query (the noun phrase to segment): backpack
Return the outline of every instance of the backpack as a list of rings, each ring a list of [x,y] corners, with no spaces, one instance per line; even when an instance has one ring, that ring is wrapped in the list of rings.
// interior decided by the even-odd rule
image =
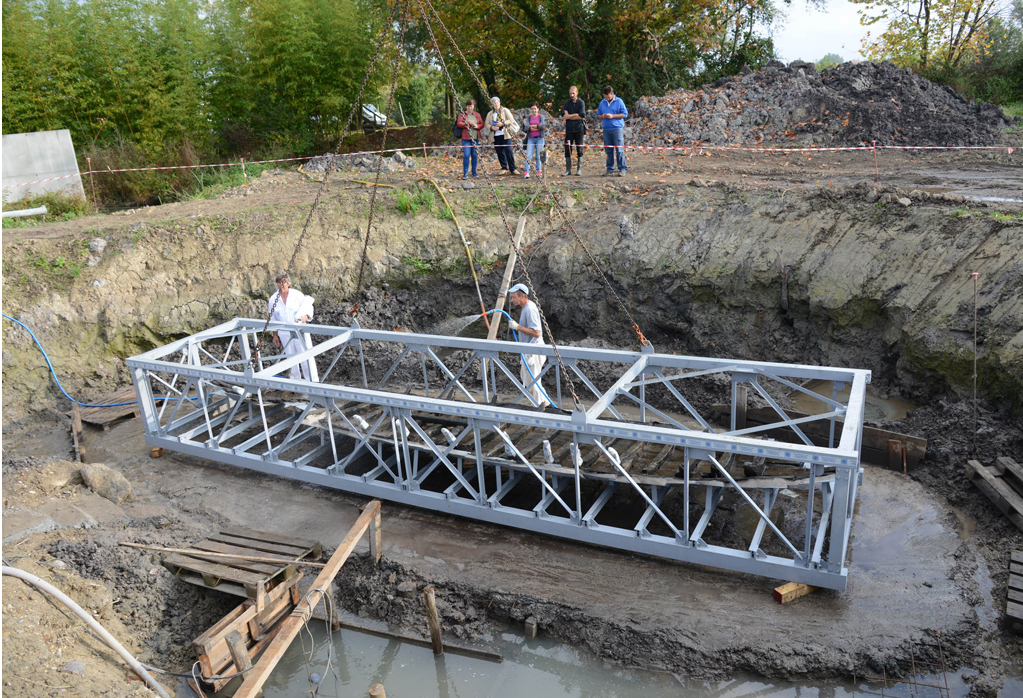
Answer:
[[[452,127],[452,133],[455,138],[461,140],[462,136],[463,129],[457,125],[457,118]]]

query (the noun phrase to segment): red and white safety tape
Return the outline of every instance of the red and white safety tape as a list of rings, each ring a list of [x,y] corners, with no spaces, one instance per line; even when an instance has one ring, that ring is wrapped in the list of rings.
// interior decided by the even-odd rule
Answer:
[[[639,145],[607,146],[600,144],[581,144],[585,148],[603,149],[608,148],[621,148],[625,150],[652,151],[673,151],[686,153],[691,157],[696,154],[701,154],[705,151],[735,151],[768,153],[866,151],[881,149],[925,150],[1006,150],[1008,154],[1012,154],[1016,148],[1007,146],[927,146],[871,145],[844,147],[803,147],[795,148],[723,146],[709,145],[700,143],[683,146],[643,146]],[[69,178],[100,174],[189,169],[228,167],[309,160],[325,156],[305,156],[299,157],[261,160],[257,161],[173,166],[163,166],[94,170],[11,185],[4,185],[2,189],[10,189]],[[419,150],[420,146],[363,151],[341,154],[350,157]],[[463,145],[447,145],[427,146],[423,144],[423,148],[438,149],[461,149]]]

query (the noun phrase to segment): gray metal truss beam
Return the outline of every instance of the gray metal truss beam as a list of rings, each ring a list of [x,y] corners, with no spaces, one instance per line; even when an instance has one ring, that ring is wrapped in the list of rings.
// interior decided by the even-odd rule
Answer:
[[[859,451],[868,371],[569,347],[559,348],[566,365],[595,397],[591,406],[567,413],[531,410],[534,400],[506,361],[525,350],[518,343],[367,330],[362,328],[270,323],[269,330],[303,333],[307,348],[296,355],[257,357],[255,341],[264,321],[237,319],[127,360],[140,402],[147,443],[265,473],[554,536],[681,561],[844,590],[853,508],[860,478]],[[821,419],[840,431],[827,447],[761,439],[757,428],[716,432],[686,397],[687,379],[717,373],[754,386],[780,416],[776,425],[802,435],[801,424]],[[799,551],[769,517],[784,479],[761,478],[766,495],[762,509],[749,494],[749,484],[721,464],[743,459],[766,459],[810,472],[789,482],[808,493],[800,530],[806,541]],[[733,489],[761,518],[751,540],[737,548],[709,544],[702,539],[725,490]],[[820,397],[827,412],[798,420],[789,418],[756,379],[765,377],[800,392],[805,380],[832,381],[832,398]],[[341,385],[282,377],[288,369],[330,353],[328,376],[350,345],[357,349],[362,385]],[[643,511],[628,521],[596,525],[598,514],[622,491],[643,500]],[[694,430],[646,399],[649,385],[661,385],[701,425]],[[528,352],[548,356],[545,389],[561,402],[563,374],[550,345],[529,345]],[[422,384],[384,389],[408,354],[418,354]],[[380,343],[397,347],[397,358],[371,379],[365,355]],[[266,405],[263,395],[268,389],[309,395],[308,405]],[[683,480],[652,474],[678,448],[684,452]],[[609,387],[603,390],[588,376],[607,376],[607,370],[583,372],[579,361],[603,363],[615,372]],[[787,547],[788,557],[767,555],[760,547],[768,529]],[[689,502],[702,486],[706,504],[697,524],[689,529]],[[627,419],[612,405],[621,396],[639,407],[639,421]],[[690,461],[710,462],[716,479],[691,478]],[[512,402],[527,401],[527,406],[488,404],[487,399],[510,388]],[[671,516],[662,504],[673,490],[683,512]],[[552,441],[553,464],[539,456],[544,440]],[[158,403],[164,393],[181,398],[172,409]],[[666,526],[669,536],[649,532],[655,517]],[[823,514],[814,522],[814,496],[820,489]],[[504,500],[522,483],[538,484],[519,490],[511,507]],[[483,400],[472,391],[480,371],[483,379]],[[836,399],[842,385],[852,386],[848,401]],[[596,495],[581,485],[589,480],[600,488]],[[358,461],[360,474],[347,471]],[[642,468],[641,453],[652,459]],[[568,454],[573,467],[560,465]],[[562,496],[571,490],[573,506]],[[648,414],[667,423],[650,423]]]

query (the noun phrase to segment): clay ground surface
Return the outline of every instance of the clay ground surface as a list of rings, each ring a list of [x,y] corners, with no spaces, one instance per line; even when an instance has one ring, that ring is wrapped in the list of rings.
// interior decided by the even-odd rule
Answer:
[[[770,580],[625,554],[384,503],[384,564],[379,570],[356,558],[341,575],[339,597],[344,610],[426,633],[415,590],[428,583],[437,586],[447,634],[485,644],[492,630],[487,620],[517,621],[535,616],[543,634],[584,646],[613,661],[699,677],[722,677],[740,669],[771,677],[848,677],[890,670],[914,648],[918,659],[928,655],[925,645],[940,641],[950,665],[979,669],[982,695],[998,688],[1004,675],[1013,676],[1023,647],[1002,624],[997,600],[977,523],[917,481],[899,474],[868,466],[858,500],[851,546],[849,587],[844,593],[821,590],[784,607],[773,601]],[[203,536],[214,526],[229,524],[264,530],[297,532],[336,546],[359,514],[362,498],[170,453],[156,460],[149,456],[138,420],[129,420],[105,432],[88,428],[85,444],[90,460],[108,463],[132,482],[134,498],[117,506],[74,483],[72,463],[46,465],[46,456],[67,456],[38,424],[8,434],[6,442],[36,444],[37,457],[5,460],[4,555],[61,585],[83,590],[101,618],[133,642],[144,662],[185,671],[191,662],[189,642],[237,601],[175,580],[159,563],[159,554],[117,546],[123,540],[174,547]],[[78,695],[94,695],[80,677],[57,671],[69,660],[85,660],[94,685],[123,684],[128,671],[114,659],[15,580],[4,579],[5,677],[14,676],[3,695],[23,695],[31,680],[53,686],[77,686]],[[38,515],[34,528],[25,523],[29,511]],[[28,641],[40,632],[49,642]],[[19,501],[16,517],[8,505]],[[31,613],[25,597],[37,602]]]
[[[1023,148],[982,151],[877,151],[876,168],[874,151],[846,151],[807,153],[760,153],[708,151],[692,155],[690,150],[629,152],[627,177],[603,178],[605,155],[600,147],[587,149],[583,176],[562,177],[564,162],[561,147],[552,147],[546,174],[558,189],[591,189],[596,187],[637,188],[639,196],[663,185],[734,184],[750,189],[779,189],[806,192],[875,179],[882,185],[967,196],[980,203],[988,199],[999,210],[1019,211],[1023,203]],[[311,204],[321,185],[296,172],[285,170],[253,180],[246,199],[244,188],[237,188],[216,199],[181,202],[4,231],[4,239],[50,238],[135,224],[202,215],[207,216],[248,210],[253,207],[301,206]],[[460,153],[422,158],[420,151],[407,151],[421,165],[415,169],[381,176],[380,182],[394,185],[408,183],[421,176],[432,176],[451,191],[462,191]],[[496,159],[487,158],[485,164],[501,188],[535,189],[537,180],[497,175]],[[329,194],[342,187],[358,190],[365,187],[352,179],[373,180],[373,173],[337,172],[326,190]],[[482,175],[473,182],[475,194],[489,195],[489,185]]]

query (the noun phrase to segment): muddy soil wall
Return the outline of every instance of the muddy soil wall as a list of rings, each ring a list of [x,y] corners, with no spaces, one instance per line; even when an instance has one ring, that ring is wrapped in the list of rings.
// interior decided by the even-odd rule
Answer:
[[[646,333],[662,351],[871,368],[877,382],[924,400],[972,389],[974,296],[971,272],[978,272],[980,392],[1019,414],[1023,392],[1023,222],[964,211],[961,206],[928,195],[897,202],[898,195],[859,185],[809,196],[782,191],[745,191],[731,187],[660,187],[639,195],[623,186],[576,192],[567,214]],[[43,342],[68,390],[93,399],[126,377],[123,358],[235,316],[263,317],[274,271],[290,259],[309,208],[293,204],[229,214],[142,223],[101,232],[107,244],[94,266],[83,265],[94,231],[69,238],[24,240],[4,234],[4,312],[30,325]],[[426,212],[413,217],[396,213],[392,191],[382,195],[369,248],[367,275],[378,302],[373,318],[384,329],[422,330],[447,317],[472,313],[478,305],[453,223]],[[558,340],[634,345],[635,337],[556,211],[531,214],[526,236],[527,262]],[[341,308],[354,292],[369,196],[359,190],[338,192],[315,212],[291,270],[296,287],[317,297],[319,309]],[[3,407],[13,416],[51,405],[58,394],[27,334],[4,322]],[[495,293],[509,245],[500,217],[481,203],[475,217],[462,216],[465,233],[474,242],[488,304]],[[386,293],[411,289],[412,303],[388,303]],[[457,192],[463,208],[484,198],[471,192]]]

